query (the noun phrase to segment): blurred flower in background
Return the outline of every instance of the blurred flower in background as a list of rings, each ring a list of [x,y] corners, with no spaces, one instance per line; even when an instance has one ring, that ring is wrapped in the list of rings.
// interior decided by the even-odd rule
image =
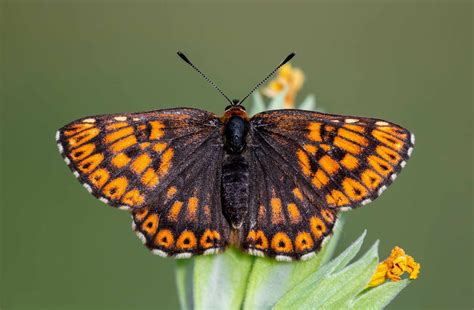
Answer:
[[[263,90],[263,94],[270,98],[274,98],[278,96],[281,92],[285,91],[286,93],[283,104],[284,108],[295,108],[295,100],[298,92],[301,88],[304,82],[305,78],[302,70],[298,68],[294,68],[291,64],[287,63],[278,70],[277,77],[268,84]]]

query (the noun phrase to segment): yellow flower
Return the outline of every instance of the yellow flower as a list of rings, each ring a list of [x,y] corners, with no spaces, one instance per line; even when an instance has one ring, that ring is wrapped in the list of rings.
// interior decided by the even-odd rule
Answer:
[[[392,249],[390,256],[384,261],[379,263],[375,272],[371,280],[368,285],[368,287],[371,287],[379,285],[385,282],[386,279],[396,282],[401,280],[401,277],[405,272],[409,274],[409,278],[413,280],[417,278],[420,271],[421,265],[414,260],[412,256],[406,255],[405,250],[397,246]]]
[[[276,78],[269,83],[267,87],[263,89],[263,93],[267,96],[271,98],[275,97],[287,88],[287,93],[285,97],[284,104],[284,108],[291,108],[295,106],[295,100],[297,93],[301,88],[304,82],[304,75],[301,69],[297,68],[293,68],[289,63],[284,65],[278,70],[278,74]]]

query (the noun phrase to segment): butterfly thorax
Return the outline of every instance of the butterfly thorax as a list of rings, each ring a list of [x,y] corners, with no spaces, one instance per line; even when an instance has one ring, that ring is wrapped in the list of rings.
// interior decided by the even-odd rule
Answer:
[[[225,153],[222,168],[222,203],[223,213],[227,221],[235,228],[240,228],[248,210],[249,184],[248,175],[249,177],[249,170],[248,161],[245,154],[249,124],[247,115],[244,109],[239,106],[228,109],[222,119],[224,123]]]

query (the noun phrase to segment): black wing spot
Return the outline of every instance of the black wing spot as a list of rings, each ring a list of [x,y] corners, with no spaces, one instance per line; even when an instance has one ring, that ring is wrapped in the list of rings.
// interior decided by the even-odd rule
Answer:
[[[389,167],[383,164],[380,164],[380,166],[383,170],[388,171],[389,169]]]
[[[140,151],[139,147],[135,146],[131,147],[124,151],[125,154],[130,158],[135,158],[138,154]]]

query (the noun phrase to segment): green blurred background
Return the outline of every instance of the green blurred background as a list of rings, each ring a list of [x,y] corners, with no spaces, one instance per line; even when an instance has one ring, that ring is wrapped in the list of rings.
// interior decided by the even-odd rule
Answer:
[[[473,309],[472,140],[472,2],[389,1],[357,2],[269,3],[184,3],[121,2],[3,2],[1,6],[2,51],[0,68],[2,77],[1,110],[2,145],[1,260],[1,309],[172,309],[178,307],[174,279],[174,261],[153,256],[143,247],[130,228],[131,220],[128,214],[105,206],[86,192],[74,178],[58,154],[54,138],[55,129],[77,118],[97,114],[138,111],[179,106],[197,107],[221,114],[227,102],[174,54],[179,49],[185,51],[193,61],[232,97],[241,97],[290,51],[298,52],[292,64],[305,70],[307,79],[299,100],[311,93],[316,94],[318,104],[330,113],[383,118],[403,125],[416,133],[417,143],[413,157],[400,177],[382,197],[369,206],[350,212],[339,249],[344,248],[364,230],[368,230],[368,244],[380,238],[380,257],[386,257],[393,246],[400,245],[422,265],[421,275],[390,305],[389,309]]]

